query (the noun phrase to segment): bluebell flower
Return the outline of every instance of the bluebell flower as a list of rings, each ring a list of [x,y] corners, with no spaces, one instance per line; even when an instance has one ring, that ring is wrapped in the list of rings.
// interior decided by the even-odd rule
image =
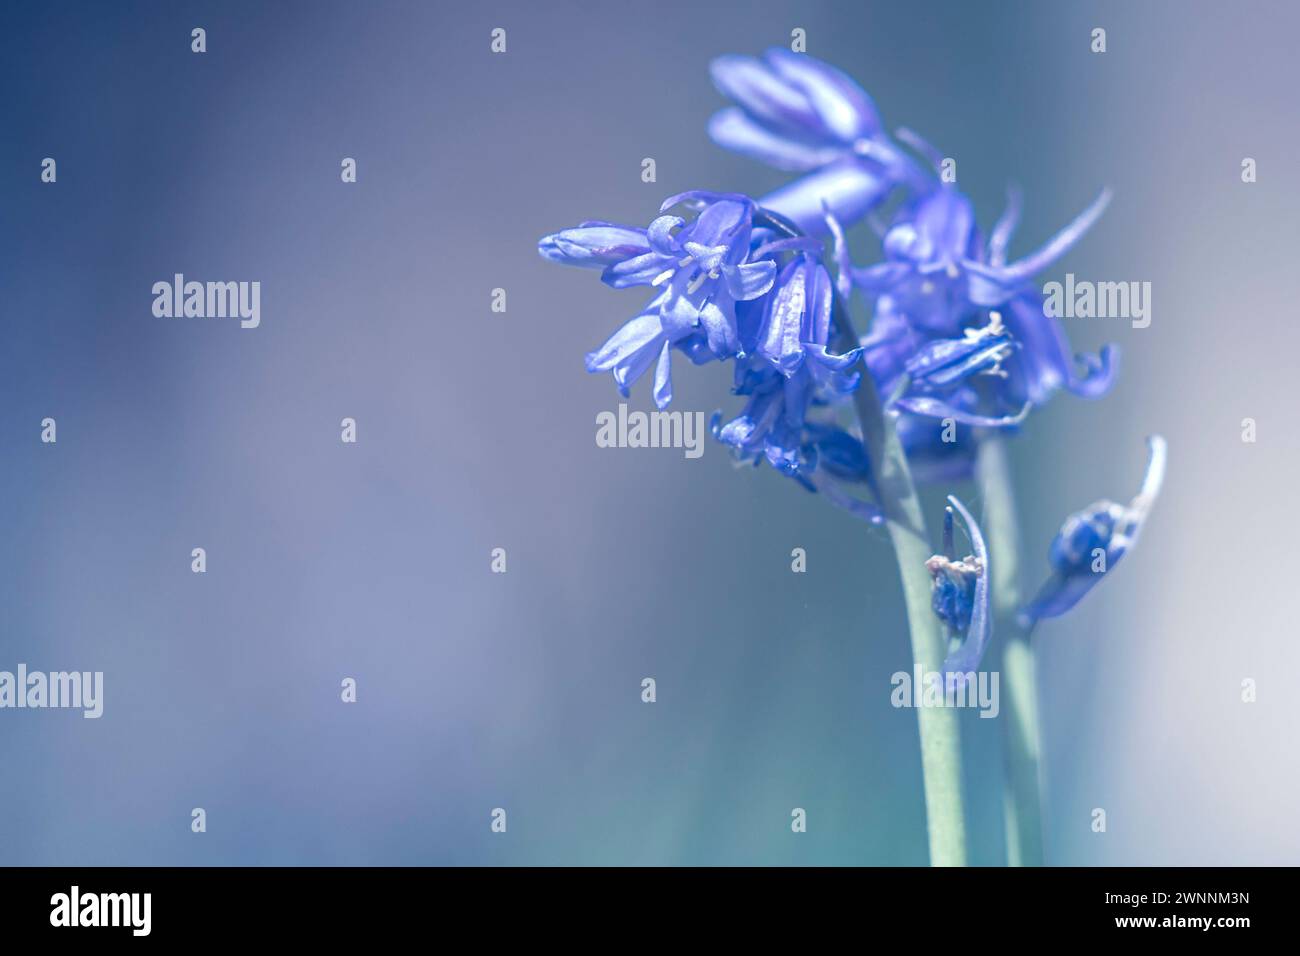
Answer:
[[[710,119],[709,132],[716,143],[785,171],[812,173],[761,199],[761,204],[786,216],[811,237],[826,234],[820,208],[825,201],[842,222],[857,222],[885,199],[895,185],[903,184],[915,189],[928,189],[932,183],[907,153],[899,149],[885,133],[878,113],[869,95],[843,72],[810,56],[778,47],[770,49],[760,58],[730,55],[717,58],[709,66],[716,87],[737,105],[721,110]]]
[[[661,212],[680,204],[698,212],[689,223],[681,217],[663,214],[644,229],[595,220],[545,237],[538,244],[540,255],[554,262],[602,269],[602,281],[615,288],[646,285],[661,289],[645,309],[585,359],[588,372],[610,371],[625,397],[631,385],[656,364],[654,398],[661,409],[671,402],[671,348],[676,347],[697,363],[738,356],[740,349],[735,303],[754,299],[766,293],[775,279],[776,265],[771,259],[750,260],[755,204],[746,196],[695,191],[668,198]]]
[[[1030,627],[1039,619],[1060,616],[1069,610],[1105,576],[1135,544],[1163,483],[1167,453],[1165,440],[1159,435],[1148,438],[1149,460],[1139,493],[1126,506],[1105,499],[1069,517],[1051,543],[1048,557],[1054,573],[1020,615],[1022,626]]]
[[[987,550],[980,528],[963,504],[950,494],[944,516],[942,553],[927,559],[926,566],[932,577],[932,608],[944,625],[952,646],[943,664],[945,686],[959,684],[978,668],[992,635],[992,617],[989,607],[989,567]],[[960,560],[956,558],[954,527],[954,507],[961,516],[974,553]]]
[[[1084,397],[1099,397],[1110,388],[1118,369],[1118,351],[1109,345],[1096,356],[1072,356],[1060,321],[1044,313],[1042,292],[1030,286],[1031,277],[1070,248],[1100,214],[1109,198],[1107,192],[1039,251],[1007,265],[1007,249],[1019,218],[1019,197],[1014,191],[986,243],[977,229],[969,200],[954,188],[946,186],[912,199],[898,211],[891,226],[882,235],[886,260],[869,268],[853,267],[840,229],[832,228],[840,271],[875,301],[870,333],[863,341],[866,363],[882,395],[894,396],[900,436],[920,482],[968,477],[973,464],[974,440],[952,441],[955,436],[934,427],[936,421],[950,420],[975,428],[1016,429],[1033,407],[1044,404],[1060,387]]]
[[[837,504],[873,521],[881,520],[877,508],[844,492],[841,482],[865,482],[869,469],[861,442],[836,425],[834,408],[858,387],[862,373],[851,371],[861,357],[860,348],[838,355],[827,347],[834,336],[833,287],[828,271],[804,239],[777,241],[755,254],[771,251],[795,253],[781,269],[770,294],[739,309],[742,343],[746,354],[736,362],[734,392],[748,399],[740,415],[725,423],[715,414],[713,425],[715,437],[730,448],[738,459],[757,463],[762,461],[814,491],[821,492]]]
[[[810,56],[774,46],[759,58],[731,55],[717,57],[709,67],[717,89],[738,105],[718,111],[709,122],[709,132],[716,143],[786,171],[808,172],[844,158],[868,158],[884,166],[903,161],[897,149],[883,133],[880,117],[869,95],[843,72]]]
[[[901,209],[883,237],[885,262],[860,270],[843,261],[855,284],[874,298],[881,343],[896,346],[884,355],[898,374],[909,355],[896,349],[900,326],[919,339],[962,337],[966,328],[986,326],[993,311],[1019,347],[1006,364],[1005,403],[1016,408],[1027,401],[1039,406],[1060,386],[1089,398],[1105,393],[1112,383],[1117,365],[1117,351],[1109,345],[1097,357],[1080,357],[1081,373],[1070,355],[1059,321],[1043,313],[1043,295],[1030,280],[1076,243],[1101,214],[1110,198],[1104,191],[1092,205],[1039,250],[1008,265],[1006,250],[1019,218],[1019,202],[1015,193],[986,245],[976,228],[970,201],[954,188],[946,187],[921,196]]]

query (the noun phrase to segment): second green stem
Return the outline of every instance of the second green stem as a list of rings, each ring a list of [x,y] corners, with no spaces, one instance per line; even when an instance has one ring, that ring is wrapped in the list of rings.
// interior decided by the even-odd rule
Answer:
[[[989,542],[995,634],[1002,647],[1001,678],[1006,780],[1004,803],[1008,866],[1040,866],[1044,863],[1040,787],[1040,760],[1035,653],[1030,635],[1018,623],[1017,614],[1022,602],[1018,558],[1020,543],[1013,482],[1004,440],[987,436],[978,443],[977,477],[984,503],[983,529]]]

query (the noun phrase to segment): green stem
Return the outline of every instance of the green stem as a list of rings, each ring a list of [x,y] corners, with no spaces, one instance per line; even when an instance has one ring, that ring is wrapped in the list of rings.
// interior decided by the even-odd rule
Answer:
[[[983,527],[990,553],[995,631],[1002,645],[1001,688],[1006,779],[1004,806],[1008,866],[1042,866],[1044,861],[1040,789],[1040,754],[1036,690],[1036,666],[1031,634],[1019,625],[1016,614],[1023,602],[1018,564],[1019,534],[1012,477],[1003,439],[987,436],[978,443],[977,476],[984,502]]]
[[[892,417],[885,410],[870,374],[863,366],[860,385],[853,395],[865,450],[872,468],[871,487],[891,538],[902,581],[914,665],[922,674],[939,673],[946,651],[945,635],[931,605],[931,578],[924,564],[932,554],[921,507]],[[965,866],[967,861],[959,722],[956,709],[947,707],[917,707],[930,860],[932,866]],[[833,318],[838,350],[843,354],[860,346],[845,300],[837,291],[833,296]],[[760,208],[754,220],[790,237],[802,236],[799,228],[779,214]],[[913,688],[914,694],[921,694],[924,688]]]
[[[884,513],[902,581],[914,665],[923,675],[939,672],[947,649],[940,621],[931,608],[931,578],[924,565],[932,552],[921,507],[892,417],[886,413],[870,375],[864,372],[854,398],[864,443],[874,474],[872,484],[877,503]],[[917,707],[931,866],[963,866],[967,865],[962,770],[958,713],[955,708]],[[857,340],[846,311],[836,295],[835,322],[840,332],[842,352],[857,346]]]

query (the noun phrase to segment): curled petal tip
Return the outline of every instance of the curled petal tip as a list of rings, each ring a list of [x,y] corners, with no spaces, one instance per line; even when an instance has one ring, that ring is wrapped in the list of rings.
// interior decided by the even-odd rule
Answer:
[[[1167,442],[1160,434],[1151,434],[1147,439],[1149,454],[1147,470],[1140,493],[1144,497],[1154,498],[1158,494],[1163,482],[1166,469],[1167,457]]]

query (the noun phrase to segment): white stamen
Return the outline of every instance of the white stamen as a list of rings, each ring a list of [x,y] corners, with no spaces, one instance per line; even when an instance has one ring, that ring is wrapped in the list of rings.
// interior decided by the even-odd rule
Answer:
[[[664,283],[674,275],[675,269],[667,269],[661,273],[652,280],[651,285],[657,287]]]

